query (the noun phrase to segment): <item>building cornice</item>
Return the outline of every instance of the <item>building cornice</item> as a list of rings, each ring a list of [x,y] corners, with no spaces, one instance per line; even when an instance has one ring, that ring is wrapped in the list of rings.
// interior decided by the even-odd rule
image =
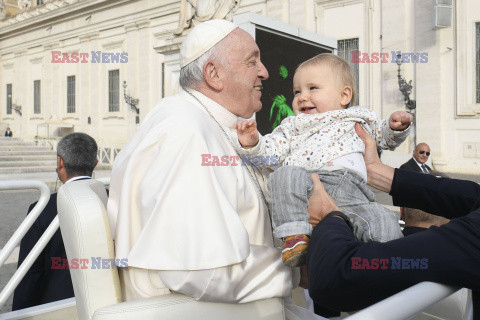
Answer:
[[[180,48],[185,36],[181,36],[179,37],[171,37],[164,39],[161,41],[156,45],[154,45],[154,50],[158,53],[166,55],[176,53],[180,51]]]
[[[13,31],[17,31],[25,29],[31,29],[40,24],[49,23],[60,18],[65,15],[80,10],[103,3],[109,0],[54,0],[39,6],[29,8],[19,12],[15,15],[0,21],[0,36],[8,34]]]
[[[44,50],[47,51],[52,50],[50,49],[58,48],[60,44],[59,42],[48,42],[50,43],[45,43],[43,46]]]
[[[129,4],[138,0],[119,0],[115,1],[107,0],[54,0],[38,7],[34,7],[20,12],[16,15],[0,21],[0,41],[8,37],[15,36],[24,32],[30,32],[38,28],[47,28],[67,20],[71,20],[81,16],[86,16],[95,13],[95,11],[108,9],[112,7],[118,7],[124,4]],[[167,8],[167,10],[175,8],[173,11],[179,12],[179,5],[172,1],[158,6],[159,10]],[[146,16],[151,17],[151,12]]]
[[[85,42],[96,39],[99,37],[99,32],[97,31],[95,31],[93,32],[79,35],[78,37],[80,42]]]
[[[362,3],[365,3],[365,0],[315,0],[315,2],[317,5],[321,5],[325,8],[329,8],[340,7],[347,5]]]
[[[42,45],[48,50],[54,48],[58,48],[62,40],[66,38],[79,37],[79,42],[82,42],[94,39],[98,36],[100,30],[111,29],[134,23],[139,30],[151,26],[151,19],[169,15],[175,15],[180,10],[177,2],[171,0],[152,9],[139,11],[134,14],[130,13],[112,20],[104,20],[91,24],[89,23],[75,30],[68,30],[52,34],[45,34],[45,36],[29,42],[19,42],[13,47],[8,47],[0,48],[0,55],[8,54],[14,50],[26,50],[31,47]],[[27,25],[25,21],[5,28],[0,28],[0,43],[9,38],[18,37],[25,33],[32,32],[36,30],[45,28],[45,32],[55,32],[55,26],[62,23],[76,19],[90,16],[102,11],[109,10],[111,6],[117,6],[129,4],[136,0],[121,0],[117,1],[95,0],[82,0],[63,8],[68,10],[62,13],[55,12],[55,16],[44,14],[41,20],[31,21]],[[44,43],[46,40],[50,43],[57,43],[57,46],[46,47]]]

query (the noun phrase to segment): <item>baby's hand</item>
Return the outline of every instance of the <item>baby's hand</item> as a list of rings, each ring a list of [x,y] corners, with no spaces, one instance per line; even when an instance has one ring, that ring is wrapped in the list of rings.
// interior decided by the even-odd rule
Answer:
[[[409,113],[405,111],[397,111],[393,113],[392,114],[389,119],[389,125],[392,130],[398,131],[402,131],[408,128],[411,123],[413,120],[413,116]]]
[[[252,119],[248,121],[240,121],[236,123],[233,127],[237,130],[238,139],[243,148],[251,148],[258,144],[259,138],[259,133],[257,129],[257,124],[255,120]]]

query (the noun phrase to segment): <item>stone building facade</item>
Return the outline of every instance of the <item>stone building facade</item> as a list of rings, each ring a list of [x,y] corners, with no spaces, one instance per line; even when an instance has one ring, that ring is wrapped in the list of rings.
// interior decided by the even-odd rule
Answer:
[[[11,127],[15,135],[25,139],[61,135],[72,130],[85,132],[96,138],[108,150],[110,159],[136,131],[137,125],[161,98],[175,93],[178,88],[178,50],[188,28],[197,21],[223,15],[227,17],[250,11],[338,40],[338,53],[352,59],[351,51],[357,51],[358,63],[353,65],[358,74],[359,104],[371,108],[385,117],[396,110],[405,110],[403,94],[399,91],[397,64],[393,56],[399,52],[404,54],[400,73],[412,86],[410,98],[416,101],[416,120],[415,135],[396,151],[384,153],[387,162],[398,165],[409,158],[415,141],[428,143],[431,147],[433,164],[439,170],[450,172],[480,173],[480,2],[476,0],[397,0],[198,0],[194,1],[152,0],[72,0],[20,1],[0,0],[0,10],[5,15],[0,21],[0,129]],[[138,100],[139,115],[125,102],[124,93]]]

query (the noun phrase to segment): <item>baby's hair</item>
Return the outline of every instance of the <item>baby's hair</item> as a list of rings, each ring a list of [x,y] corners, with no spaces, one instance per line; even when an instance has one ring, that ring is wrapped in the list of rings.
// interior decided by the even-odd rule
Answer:
[[[352,70],[347,61],[341,58],[336,55],[329,53],[322,53],[302,63],[297,67],[296,72],[301,68],[315,65],[328,64],[334,72],[338,72],[341,77],[342,84],[352,88],[352,96],[351,100],[350,105],[355,105],[357,93],[356,92],[356,82],[355,77]]]

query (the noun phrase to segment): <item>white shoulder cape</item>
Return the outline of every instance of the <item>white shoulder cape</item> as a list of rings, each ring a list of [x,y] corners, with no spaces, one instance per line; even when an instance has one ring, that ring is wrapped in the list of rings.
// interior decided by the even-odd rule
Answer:
[[[239,263],[248,257],[250,244],[273,246],[270,221],[266,207],[243,166],[202,166],[202,154],[234,156],[236,152],[225,137],[218,124],[194,101],[188,100],[184,93],[163,100],[150,112],[137,132],[116,158],[112,173],[110,195],[107,208],[116,243],[116,258],[128,258],[128,266],[160,270],[197,270],[214,268]]]

